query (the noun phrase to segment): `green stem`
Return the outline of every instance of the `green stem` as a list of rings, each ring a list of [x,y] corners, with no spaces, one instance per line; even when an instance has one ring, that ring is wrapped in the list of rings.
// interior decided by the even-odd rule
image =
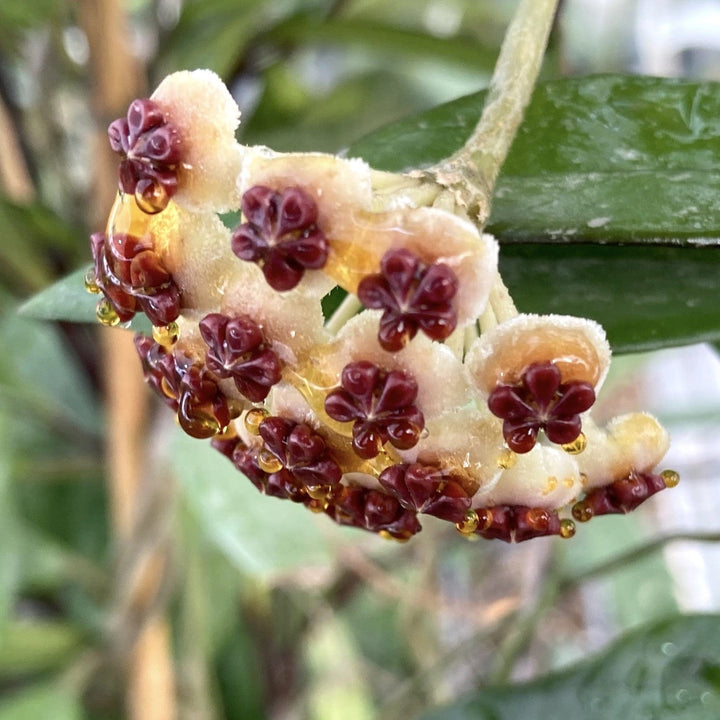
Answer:
[[[492,193],[498,175],[512,143],[536,83],[556,9],[559,0],[521,0],[506,34],[492,77],[483,113],[472,135],[459,151],[429,171],[435,182],[444,187],[453,195],[456,205],[463,208],[483,226],[489,217]]]
[[[668,534],[648,542],[572,576],[563,578],[560,583],[559,592],[565,592],[576,587],[586,581],[597,578],[627,567],[631,563],[641,560],[661,550],[668,544],[679,541],[700,542],[720,542],[720,533],[681,533]]]

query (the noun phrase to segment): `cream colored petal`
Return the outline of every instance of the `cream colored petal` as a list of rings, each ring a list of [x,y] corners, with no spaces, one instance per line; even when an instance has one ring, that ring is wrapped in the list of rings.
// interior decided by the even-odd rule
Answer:
[[[230,231],[213,212],[194,212],[180,206],[175,206],[177,221],[177,231],[173,234],[165,234],[158,240],[159,251],[167,267],[181,291],[183,307],[204,313],[217,312],[229,287],[242,283],[248,269],[232,253],[230,242]]]
[[[235,141],[235,132],[239,124],[240,110],[219,76],[209,70],[178,71],[166,77],[152,95],[169,121],[177,128],[182,139],[183,158],[178,191],[174,198],[179,204],[192,209],[224,211],[239,207],[237,182],[245,150]]]
[[[266,148],[253,148],[246,157],[239,183],[239,191],[241,195],[252,187],[263,186],[279,191],[292,187],[301,188],[318,204],[318,226],[330,239],[342,232],[338,229],[346,227],[347,219],[354,209],[369,207],[371,196],[371,179],[370,168],[364,161],[357,159],[346,160],[332,155],[317,153],[300,153],[278,154]]]
[[[218,311],[228,315],[247,314],[262,327],[265,337],[285,364],[294,367],[304,364],[305,360],[314,348],[325,345],[331,339],[323,327],[324,319],[321,306],[317,299],[299,290],[279,294],[267,285],[260,269],[255,264],[241,263],[233,256],[234,263],[243,267],[242,274],[227,286]]]
[[[368,361],[387,371],[400,370],[411,374],[418,383],[417,407],[423,412],[426,422],[448,409],[462,406],[472,398],[462,366],[449,349],[424,337],[418,338],[398,353],[389,353],[381,348],[376,336],[379,311],[366,311],[351,319],[342,329],[334,341],[310,349],[302,362],[285,374],[286,379],[298,388],[326,427],[345,437],[350,437],[353,424],[335,421],[325,413],[324,404],[327,394],[340,385],[342,371],[347,364],[358,361]],[[387,452],[396,453],[393,447]]]
[[[451,213],[435,208],[416,208],[406,207],[385,212],[371,212],[371,171],[363,161],[356,159],[349,160],[314,153],[277,155],[267,150],[255,150],[246,160],[242,173],[241,192],[259,184],[278,191],[291,187],[300,187],[316,200],[318,208],[318,225],[330,242],[330,254],[323,272],[349,292],[354,293],[360,281],[368,275],[379,272],[381,259],[390,248],[408,248],[426,264],[445,263],[456,273],[460,286],[455,302],[459,326],[474,322],[484,309],[497,268],[498,245],[490,235],[481,235],[472,223]],[[309,279],[318,273],[307,273]]]
[[[632,472],[651,472],[662,459],[669,448],[669,434],[652,415],[645,413],[632,413],[615,418],[609,422],[604,430],[586,421],[583,428],[587,441],[587,447],[577,458],[580,469],[586,476],[586,489],[590,490],[596,487],[601,487],[628,476]]]
[[[243,410],[240,416],[231,423],[239,439],[246,445],[251,448],[259,448],[262,444],[262,439],[257,435],[252,434],[248,431],[244,421],[245,416],[250,408]]]
[[[597,323],[588,319],[557,315],[530,315],[522,314],[499,325],[476,340],[466,356],[465,363],[475,383],[482,393],[488,394],[499,384],[513,384],[519,382],[525,369],[533,363],[552,361],[561,370],[563,382],[576,380],[587,381],[599,389],[607,373],[611,352],[603,328]]]
[[[370,489],[383,489],[376,477],[370,474],[359,472],[348,472],[343,475],[342,480],[342,484],[349,486],[358,486]]]
[[[357,206],[365,207],[370,203],[370,168],[362,160],[345,160],[332,155],[316,153],[301,153],[277,154],[266,148],[254,148],[248,151],[239,180],[239,191],[241,195],[254,186],[264,186],[279,192],[288,188],[301,188],[317,203],[318,215],[317,225],[330,241],[339,233],[338,227],[344,227],[347,218]],[[295,291],[320,299],[337,284],[323,271],[307,270]]]
[[[459,477],[465,479],[465,489],[471,494],[489,492],[494,488],[502,472],[499,464],[503,457],[503,440],[500,421],[490,416],[483,416],[475,408],[465,407],[450,410],[437,417],[430,419],[426,425],[426,431],[414,448],[400,453],[404,462],[417,462],[440,466],[451,471]]]
[[[458,316],[458,325],[463,326],[475,321],[485,308],[497,269],[498,246],[494,238],[488,234],[481,235],[473,224],[464,219],[440,209],[421,207],[374,213],[357,211],[345,229],[345,234],[332,238],[332,252],[325,271],[349,292],[356,292],[359,283],[366,275],[379,273],[381,260],[388,250],[403,248],[412,252],[426,265],[442,263],[450,267],[458,278],[459,288],[453,304]]]
[[[463,367],[451,350],[441,343],[434,342],[420,334],[401,351],[394,353],[387,352],[380,345],[377,338],[377,329],[381,311],[366,311],[351,319],[338,334],[336,342],[337,349],[330,354],[325,363],[325,369],[332,387],[339,384],[342,370],[349,362],[367,360],[388,371],[401,370],[413,376],[419,387],[417,404],[427,420],[438,415],[448,409],[460,407],[468,402],[472,396]]]
[[[282,382],[272,387],[265,404],[270,415],[282,417],[298,423],[304,423],[317,430],[321,427],[321,423],[302,395],[296,388],[285,382]]]
[[[518,455],[515,464],[510,468],[503,471],[495,486],[487,493],[480,491],[473,500],[473,507],[490,507],[494,505],[518,505],[548,509],[558,509],[575,500],[582,490],[580,473],[576,459],[558,448],[537,444],[530,452]]]

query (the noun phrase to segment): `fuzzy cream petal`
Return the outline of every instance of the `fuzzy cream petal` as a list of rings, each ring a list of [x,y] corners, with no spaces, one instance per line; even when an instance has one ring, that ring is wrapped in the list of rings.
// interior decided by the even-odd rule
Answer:
[[[473,501],[474,507],[483,507],[495,505],[518,505],[548,509],[557,509],[573,501],[582,491],[580,472],[574,457],[557,448],[538,444],[530,452],[517,456],[515,464],[503,472],[493,489],[486,493],[478,492]]]
[[[601,487],[628,476],[633,472],[651,472],[666,454],[669,446],[669,434],[652,415],[645,413],[633,413],[614,418],[609,422],[604,430],[586,423],[584,429],[587,440],[586,449],[577,457],[580,469],[586,477],[586,490]]]
[[[237,182],[245,150],[235,141],[235,132],[239,124],[240,110],[219,76],[209,70],[177,71],[166,77],[152,95],[166,117],[178,130],[182,141],[183,155],[178,191],[175,197],[177,203],[191,209],[225,211],[239,207],[239,195],[237,191]]]
[[[590,382],[598,391],[605,378],[609,365],[611,352],[603,328],[594,321],[570,316],[522,314],[497,326],[477,339],[470,348],[465,361],[469,371],[480,391],[488,395],[498,384],[513,384],[519,382],[525,369],[531,364],[551,361],[560,369],[563,383],[577,380]]]

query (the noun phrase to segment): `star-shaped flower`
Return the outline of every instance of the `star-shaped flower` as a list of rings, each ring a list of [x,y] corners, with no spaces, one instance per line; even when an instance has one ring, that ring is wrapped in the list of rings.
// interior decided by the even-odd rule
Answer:
[[[298,423],[279,417],[273,416],[265,419],[259,426],[259,433],[265,443],[265,448],[277,459],[279,466],[275,473],[270,473],[271,476],[285,470],[304,487],[312,488],[322,486],[333,486],[338,484],[342,475],[341,469],[330,454],[322,437],[305,423]]]
[[[478,525],[474,533],[488,539],[498,539],[508,542],[520,542],[534,538],[552,535],[562,535],[567,532],[567,521],[561,521],[556,511],[542,508],[534,508],[516,505],[497,505],[490,508],[478,508],[475,512],[478,519]],[[574,526],[570,520],[570,526],[574,532]]]
[[[581,500],[573,506],[573,516],[582,522],[589,520],[591,517],[609,514],[621,514],[630,512],[635,509],[647,499],[670,485],[663,475],[646,472],[632,472],[627,476],[619,479],[603,487],[599,487],[592,490]]]
[[[164,266],[158,254],[144,242],[135,236],[124,233],[96,233],[91,236],[91,245],[94,262],[94,279],[97,286],[111,304],[122,323],[132,319],[137,311],[143,311],[154,325],[166,325],[178,318],[180,311],[180,292],[171,275]]]
[[[387,251],[381,260],[380,273],[367,276],[359,284],[357,292],[359,298],[365,307],[384,310],[380,323],[378,338],[383,348],[389,351],[399,351],[421,330],[433,340],[444,340],[453,332],[457,323],[457,316],[452,301],[457,292],[459,285],[456,275],[450,267],[442,263],[425,265],[410,250],[400,248]]]
[[[146,381],[166,403],[176,412],[181,427],[190,435],[197,438],[212,438],[226,428],[230,421],[230,411],[226,399],[220,391],[216,382],[204,366],[194,363],[182,354],[169,352],[167,349],[145,336],[137,335],[135,339],[135,346],[141,360]]]
[[[398,449],[408,449],[416,445],[424,426],[424,416],[414,403],[418,392],[418,385],[412,376],[405,372],[397,370],[386,372],[369,361],[356,361],[345,366],[341,375],[341,386],[328,393],[325,402],[325,410],[330,417],[340,422],[352,422],[353,448],[357,455],[367,459],[377,456],[385,443],[389,442]]]
[[[148,336],[136,334],[134,338],[134,344],[142,365],[144,380],[163,401],[176,412],[178,408],[178,398],[180,394],[180,385],[182,377],[177,368],[174,357],[168,350]]]
[[[308,193],[297,187],[291,187],[279,192],[264,186],[255,186],[246,191],[242,198],[242,211],[246,221],[235,230],[232,239],[232,251],[241,259],[259,264],[269,285],[277,291],[289,290],[297,286],[307,269],[321,269],[325,264],[328,256],[329,246],[327,238],[317,224],[318,211],[316,203]]]
[[[560,370],[551,362],[533,364],[524,371],[520,385],[500,385],[493,390],[488,399],[488,407],[492,413],[503,420],[503,435],[510,449],[518,453],[527,453],[535,446],[540,429],[544,431],[550,441],[559,444],[570,443],[578,437],[581,431],[580,413],[589,409],[595,401],[595,393],[591,384],[585,381],[562,382]]]
[[[214,374],[221,378],[233,378],[237,388],[250,402],[260,402],[266,398],[272,386],[280,380],[281,372],[280,362],[276,354],[265,342],[261,329],[248,315],[240,315],[232,318],[219,313],[212,313],[205,316],[199,323],[200,332],[209,349],[206,355],[206,365]]]
[[[471,505],[471,499],[461,484],[448,473],[437,467],[417,463],[392,465],[384,470],[379,477],[380,484],[388,491],[397,498],[402,506],[413,511],[432,515],[454,523],[461,522],[464,518]]]
[[[119,170],[119,187],[124,193],[134,194],[138,205],[145,213],[153,214],[163,210],[177,190],[177,173],[182,154],[180,137],[174,126],[167,122],[158,104],[149,99],[136,99],[130,105],[126,117],[113,121],[108,128],[108,135],[112,149],[123,157]]]
[[[343,486],[326,511],[334,520],[340,524],[362,528],[374,532],[385,532],[397,539],[405,540],[420,531],[421,527],[415,512],[405,508],[392,496],[384,492],[355,485]]]

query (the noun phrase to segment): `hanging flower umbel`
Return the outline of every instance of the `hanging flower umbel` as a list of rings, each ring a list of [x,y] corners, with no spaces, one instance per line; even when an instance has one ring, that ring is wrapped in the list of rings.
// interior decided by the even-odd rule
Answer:
[[[470,207],[482,220],[488,208],[419,177],[376,173],[361,160],[318,154],[276,154],[266,148],[242,148],[234,139],[240,111],[221,81],[209,71],[179,72],[166,78],[150,98],[136,100],[109,128],[110,146],[121,156],[118,194],[105,232],[92,235],[94,268],[87,280],[88,289],[101,295],[97,317],[108,326],[124,322],[143,311],[154,325],[153,338],[137,336],[136,345],[146,380],[192,436],[206,439],[264,494],[296,502],[337,522],[404,542],[417,533],[428,516],[454,525],[462,536],[518,542],[548,535],[573,536],[576,524],[604,514],[629,512],[656,493],[677,483],[677,473],[655,470],[668,448],[668,435],[655,419],[644,413],[626,415],[598,428],[589,414],[609,367],[610,349],[600,325],[572,316],[518,314],[498,274],[498,244],[470,219]],[[334,286],[346,297],[326,318],[321,303]],[[236,227],[225,228],[218,215],[240,209]]]

